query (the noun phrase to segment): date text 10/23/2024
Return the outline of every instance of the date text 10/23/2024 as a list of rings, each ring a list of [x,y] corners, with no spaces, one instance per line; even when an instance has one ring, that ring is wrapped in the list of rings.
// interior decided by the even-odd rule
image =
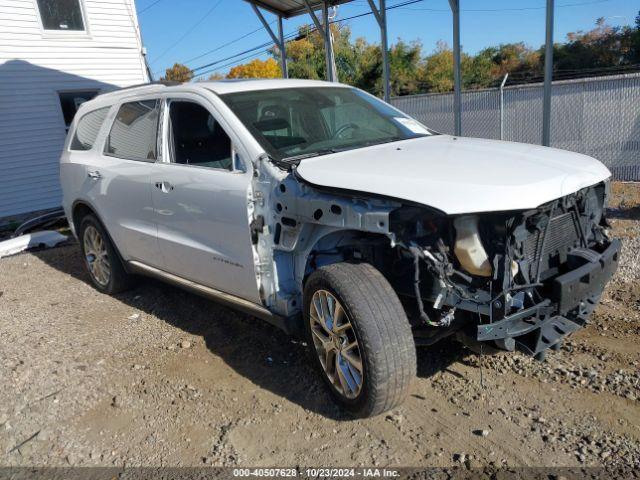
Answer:
[[[400,472],[396,469],[376,468],[307,468],[298,470],[294,468],[267,468],[243,469],[233,469],[233,477],[264,477],[271,478],[275,477],[282,478],[287,477],[298,478],[396,478],[400,476]]]

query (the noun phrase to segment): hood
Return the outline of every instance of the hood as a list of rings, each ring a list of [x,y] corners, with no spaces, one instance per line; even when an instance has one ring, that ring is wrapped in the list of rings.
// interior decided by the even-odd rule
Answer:
[[[440,135],[435,135],[305,159],[297,166],[297,172],[301,178],[314,185],[382,195],[418,203],[438,209],[448,214],[455,214],[529,209],[603,181],[611,175],[608,169],[599,161],[584,155],[557,149],[526,144]]]

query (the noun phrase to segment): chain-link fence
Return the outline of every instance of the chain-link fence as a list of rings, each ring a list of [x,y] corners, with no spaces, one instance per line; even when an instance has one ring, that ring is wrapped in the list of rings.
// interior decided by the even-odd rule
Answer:
[[[551,124],[551,146],[582,153],[598,159],[607,165],[616,179],[640,181],[640,74],[622,75],[553,82]],[[503,140],[541,144],[542,134],[542,106],[543,84],[531,84],[504,88],[502,107],[503,111]],[[496,139],[500,139],[501,124],[500,120],[501,104],[499,88],[465,92],[462,96],[462,135],[467,136]],[[390,103],[439,132],[452,134],[454,130],[453,93],[405,96],[393,98]]]

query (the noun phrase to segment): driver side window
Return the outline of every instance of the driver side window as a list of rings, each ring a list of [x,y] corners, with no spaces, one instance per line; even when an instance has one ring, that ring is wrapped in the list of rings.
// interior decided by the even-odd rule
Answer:
[[[191,165],[210,168],[229,170],[233,170],[232,151],[232,144],[228,135],[207,109],[195,102],[178,100],[172,100],[169,104],[169,133],[168,138],[170,155],[172,163]]]

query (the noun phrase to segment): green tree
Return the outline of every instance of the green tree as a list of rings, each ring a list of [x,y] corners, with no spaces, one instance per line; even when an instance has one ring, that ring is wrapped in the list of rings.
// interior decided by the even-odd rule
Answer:
[[[601,18],[596,21],[595,28],[586,32],[579,31],[568,34],[566,43],[554,45],[554,67],[557,73],[571,78],[613,67],[627,67],[640,64],[640,11],[633,27],[611,27]],[[453,90],[453,52],[445,42],[439,42],[433,52],[424,56],[420,42],[407,42],[399,39],[390,48],[391,95],[405,95],[427,92],[448,92]],[[462,85],[464,89],[480,89],[498,85],[507,72],[512,82],[539,81],[543,73],[544,57],[544,48],[534,49],[520,42],[488,47],[473,55],[462,53],[461,59],[462,75]],[[335,22],[331,26],[339,81],[356,86],[378,96],[382,95],[382,54],[379,43],[370,43],[363,38],[352,39],[350,28]],[[287,57],[291,78],[322,79],[326,78],[324,38],[310,26],[301,26],[297,38],[287,43]],[[280,51],[275,48],[270,52],[279,65]]]
[[[591,69],[600,70],[614,67],[623,67],[636,64],[640,61],[640,14],[636,20],[636,26],[614,27],[606,23],[604,18],[598,18],[594,28],[586,32],[572,32],[567,35],[567,43],[554,46],[554,69],[561,73],[577,76],[581,70]]]

